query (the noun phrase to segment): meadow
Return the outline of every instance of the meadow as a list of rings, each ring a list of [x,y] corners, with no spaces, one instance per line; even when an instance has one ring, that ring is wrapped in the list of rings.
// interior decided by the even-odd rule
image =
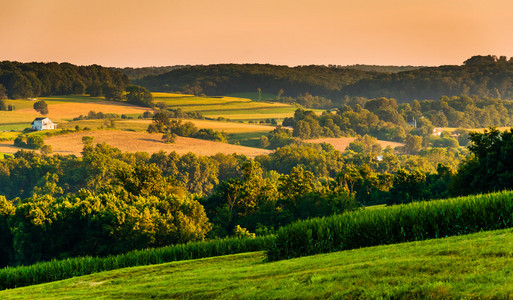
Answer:
[[[506,299],[513,295],[513,288],[512,243],[513,231],[508,229],[455,237],[359,249],[266,263],[264,252],[255,252],[115,270],[40,285],[1,291],[0,298],[5,299],[77,299],[92,298],[113,299],[185,298],[204,299],[327,299],[347,298],[370,299],[409,299],[428,298],[432,299],[467,298]]]
[[[171,108],[180,108],[185,111],[200,111],[205,117],[214,118],[224,118],[239,121],[257,121],[275,118],[279,123],[286,117],[292,117],[297,107],[288,104],[266,101],[253,101],[248,98],[218,96],[202,97],[189,95],[166,93],[154,93],[155,102],[164,102]],[[243,93],[235,95],[254,97],[253,93]],[[268,99],[264,97],[261,99]],[[320,110],[315,111],[320,112]]]
[[[150,123],[151,119],[137,119],[141,114],[151,109],[113,101],[107,101],[101,97],[75,96],[41,97],[37,99],[46,101],[50,110],[48,116],[54,123],[58,123],[58,128],[73,129],[77,126],[81,128],[102,129],[110,126],[110,120],[84,120],[72,121],[80,115],[87,115],[89,111],[108,113],[124,114],[136,119],[120,119],[114,121],[116,129],[135,131],[145,131]],[[224,115],[211,115],[222,112],[228,114],[247,113],[253,110],[255,119],[264,120],[278,116],[272,112],[280,110],[280,117],[286,111],[283,116],[291,116],[295,108],[287,105],[254,102],[249,99],[233,97],[198,97],[189,95],[162,93],[154,93],[155,102],[165,102],[172,108],[181,108],[187,111],[191,111],[205,109],[210,117],[217,118]],[[267,153],[265,150],[251,149],[234,145],[197,141],[179,138],[174,145],[163,144],[158,138],[137,137],[132,133],[126,133],[109,131],[102,134],[97,132],[98,138],[97,142],[106,142],[115,145],[125,151],[146,151],[152,153],[162,149],[167,151],[192,152],[205,155],[213,154],[218,152],[227,153],[237,152],[251,156]],[[7,104],[12,104],[16,106],[16,111],[0,111],[0,132],[0,153],[15,153],[19,148],[12,146],[12,141],[24,129],[29,127],[33,119],[42,116],[32,108],[34,101],[28,100],[7,100]],[[207,120],[187,120],[194,123],[197,128],[209,128],[227,133],[230,144],[239,144],[247,146],[258,146],[258,139],[274,128],[272,126],[234,122]],[[46,142],[53,146],[54,152],[62,154],[79,154],[81,150],[81,141],[73,139],[80,136],[72,135],[68,137],[56,137]],[[134,140],[121,140],[120,136],[125,139],[134,137]]]
[[[94,137],[94,143],[104,143],[117,148],[124,152],[147,152],[151,154],[163,150],[167,152],[175,151],[179,154],[184,154],[192,152],[198,155],[213,155],[217,153],[231,154],[234,153],[243,154],[249,157],[254,157],[258,155],[270,153],[269,150],[248,147],[218,142],[209,141],[178,136],[174,143],[168,144],[161,141],[162,134],[152,134],[145,132],[141,132],[114,130],[94,130],[50,137],[45,139],[45,144],[52,146],[53,152],[61,154],[73,154],[79,156],[83,148],[82,137],[87,136]]]
[[[337,150],[341,152],[345,151],[345,150],[349,145],[352,142],[357,138],[351,137],[342,137],[340,138],[323,138],[313,139],[307,140],[307,142],[312,143],[327,143],[332,145]],[[389,146],[392,148],[400,147],[405,145],[402,143],[394,142],[381,140],[377,140],[377,143],[380,144],[383,149],[387,148]]]
[[[108,101],[101,97],[75,96],[65,96],[39,97],[38,100],[43,100],[48,104],[49,112],[48,117],[56,123],[69,121],[80,115],[86,115],[90,111],[109,113],[126,114],[140,114],[151,109],[139,107],[124,103]],[[11,104],[15,106],[16,110],[12,111],[0,111],[0,129],[5,130],[11,130],[9,129],[19,130],[22,125],[25,128],[30,127],[30,123],[37,117],[42,117],[39,113],[32,108],[35,101],[27,100],[6,100],[7,104]]]

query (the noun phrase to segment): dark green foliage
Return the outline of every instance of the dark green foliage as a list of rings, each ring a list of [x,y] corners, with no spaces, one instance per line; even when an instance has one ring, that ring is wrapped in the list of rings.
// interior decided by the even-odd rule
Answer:
[[[294,167],[301,165],[304,169],[313,173],[317,177],[334,177],[343,169],[344,160],[341,153],[328,144],[312,144],[300,145],[292,144],[290,145],[281,147],[267,156],[261,156],[256,158],[266,170],[274,170],[283,174],[289,174]]]
[[[48,107],[47,103],[43,100],[38,100],[40,101],[35,102],[33,106],[34,109],[41,114],[45,115],[49,113]]]
[[[90,255],[102,255],[115,254],[148,247],[156,247],[179,243],[202,240],[211,227],[202,206],[195,200],[166,193],[165,189],[148,189],[152,179],[144,177],[144,181],[139,180],[146,174],[136,174],[129,178],[119,175],[127,191],[135,194],[118,193],[102,193],[96,194],[83,190],[76,194],[53,198],[47,190],[41,196],[36,195],[13,204],[13,212],[8,217],[7,224],[13,235],[12,246],[2,245],[2,251],[11,248],[14,254],[9,264],[14,265],[27,264],[59,257],[68,257]],[[136,170],[135,172],[144,173],[144,171]],[[165,183],[157,183],[163,187]],[[51,181],[47,178],[46,183]]]
[[[133,67],[119,68],[111,68],[111,69],[122,72],[124,74],[131,80],[140,79],[147,76],[158,75],[166,73],[175,69],[183,68],[185,67],[189,67],[189,65],[177,65],[175,66],[153,67],[131,68]]]
[[[467,234],[484,230],[492,230],[513,227],[513,192],[503,192],[492,194],[427,202],[420,202],[380,209],[370,209],[329,217],[297,222],[279,229],[276,235],[276,240],[266,251],[268,260],[272,261],[329,252],[360,248],[378,245],[389,244]]]
[[[128,78],[120,72],[94,65],[88,66],[77,66],[67,63],[22,63],[16,62],[4,61],[0,63],[0,85],[3,85],[7,90],[7,95],[12,99],[18,99],[32,97],[58,95],[83,94],[85,86],[87,92],[92,96],[98,96],[102,94],[101,84],[109,82],[123,91],[128,83]]]
[[[461,194],[469,194],[500,190],[513,188],[513,161],[512,157],[513,151],[513,133],[511,129],[501,132],[493,126],[481,133],[473,132],[469,134],[470,143],[468,147],[471,154],[459,167],[457,176],[455,178],[454,193]]]
[[[7,97],[7,90],[4,85],[0,84],[0,100],[6,99]],[[4,108],[3,110],[5,110]]]
[[[209,257],[256,251],[260,251],[268,247],[274,240],[274,236],[263,236],[265,237],[247,238],[228,238],[208,241],[183,244],[160,248],[134,251],[119,255],[103,257],[88,257],[70,258],[62,260],[53,260],[49,262],[43,262],[27,266],[11,267],[0,269],[0,289],[5,289],[14,288],[48,282],[105,271],[129,267],[158,264],[175,261],[188,260]]]
[[[42,136],[36,135],[31,135],[27,136],[19,135],[14,141],[14,145],[18,147],[29,149],[40,149],[44,144],[44,140]]]
[[[101,112],[89,111],[90,112],[86,115],[80,115],[80,116],[73,119],[74,121],[79,120],[83,120],[102,119],[117,119],[122,118],[122,116],[118,114],[114,113],[105,113]]]
[[[170,120],[170,112],[163,110],[158,110],[153,116],[153,123],[149,125],[147,131],[150,133],[156,133],[158,132],[163,133],[166,135],[175,135],[179,136],[196,138],[200,139],[216,141],[221,142],[226,142],[226,134],[222,132],[215,131],[211,129],[199,129],[191,122],[182,122],[182,120]]]
[[[127,102],[136,105],[148,107],[153,107],[154,105],[153,100],[153,96],[152,95],[146,88],[134,85],[129,85],[126,89],[127,93],[126,98]]]
[[[176,139],[177,135],[175,134],[165,133],[162,137],[162,141],[165,143],[174,143]]]
[[[422,200],[427,198],[426,175],[420,170],[413,170],[411,173],[403,169],[399,169],[394,177],[393,186],[390,190],[387,203],[390,204],[396,204],[407,203],[411,202],[415,200]]]
[[[364,71],[336,66],[303,66],[293,67],[252,64],[227,64],[189,67],[171,71],[157,76],[147,76],[136,83],[155,91],[187,91],[197,94],[201,92],[211,95],[217,95],[260,90],[275,94],[280,93],[280,102],[292,97],[309,94],[324,97],[340,104],[345,95],[372,98],[384,97],[394,98],[401,102],[410,101],[414,99],[437,99],[443,96],[457,96],[464,94],[507,99],[513,98],[513,81],[510,74],[513,69],[513,62],[491,56],[477,56],[467,60],[462,66],[450,66],[411,68],[401,72],[376,73],[368,69]],[[306,96],[300,96],[296,101],[309,105],[324,107],[330,102],[302,98],[310,98]]]
[[[292,68],[284,66],[280,66],[256,64],[246,64],[242,65],[232,64],[222,64],[218,65],[195,66],[173,70],[167,73],[155,76],[149,76],[134,82],[155,91],[180,91],[195,94],[203,93],[211,95],[218,95],[241,92],[262,90],[268,93],[278,94],[280,90],[284,90],[283,96],[290,96],[294,97],[308,93],[315,95],[337,94],[343,86],[356,82],[360,79],[374,77],[375,73],[333,67],[317,66],[300,66]]]
[[[110,82],[106,82],[102,84],[102,92],[105,97],[107,100],[122,101],[124,97],[124,93],[123,87],[119,86],[116,85]]]

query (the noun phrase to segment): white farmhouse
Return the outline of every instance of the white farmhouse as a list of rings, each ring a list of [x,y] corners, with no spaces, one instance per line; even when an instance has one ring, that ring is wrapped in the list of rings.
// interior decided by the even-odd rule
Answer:
[[[57,128],[57,124],[53,123],[50,119],[46,117],[41,117],[43,118],[36,118],[31,124],[31,129],[34,130],[40,131],[43,130],[48,130],[55,129]]]

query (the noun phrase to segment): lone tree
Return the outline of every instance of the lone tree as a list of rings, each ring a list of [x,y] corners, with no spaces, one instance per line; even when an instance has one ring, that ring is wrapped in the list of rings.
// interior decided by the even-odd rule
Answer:
[[[40,101],[35,102],[33,106],[33,108],[41,114],[44,115],[48,114],[49,112],[47,103],[43,100],[38,100]]]

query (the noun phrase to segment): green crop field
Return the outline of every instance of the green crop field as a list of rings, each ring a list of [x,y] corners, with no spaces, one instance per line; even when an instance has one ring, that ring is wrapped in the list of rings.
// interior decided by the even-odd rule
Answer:
[[[122,269],[94,274],[51,283],[9,290],[0,292],[0,299],[82,299],[86,298],[121,299],[177,298],[260,299],[277,298],[296,299],[357,298],[361,299],[392,298],[416,299],[421,298],[474,298],[507,299],[513,297],[513,263],[513,230],[507,229],[456,237],[358,249],[269,263],[264,262],[264,252],[257,252]]]
[[[276,99],[276,95],[268,93],[262,92],[260,96],[259,96],[257,92],[241,92],[239,93],[232,93],[227,95],[227,96],[234,97],[245,98],[257,101],[258,101],[260,97],[260,101],[273,101]]]
[[[153,93],[155,102],[164,102],[171,108],[180,108],[185,111],[200,111],[205,117],[220,118],[218,117],[234,120],[241,120],[245,121],[252,120],[278,119],[281,120],[286,117],[291,117],[297,108],[291,105],[281,103],[265,101],[255,102],[248,98],[215,96],[198,97],[198,96],[164,93]],[[241,96],[245,96],[244,92]]]

